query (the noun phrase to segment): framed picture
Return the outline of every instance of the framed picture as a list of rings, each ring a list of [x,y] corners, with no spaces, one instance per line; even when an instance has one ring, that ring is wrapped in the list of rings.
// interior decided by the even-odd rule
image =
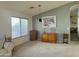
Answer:
[[[43,28],[49,28],[47,27],[52,28],[56,28],[56,16],[45,16],[47,17],[42,17],[42,24]]]

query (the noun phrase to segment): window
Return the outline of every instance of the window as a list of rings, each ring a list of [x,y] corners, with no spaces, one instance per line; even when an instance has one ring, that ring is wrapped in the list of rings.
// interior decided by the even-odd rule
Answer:
[[[19,18],[15,17],[11,17],[11,21],[12,31],[12,38],[14,38],[22,36],[27,35],[28,31],[28,20],[26,19]]]

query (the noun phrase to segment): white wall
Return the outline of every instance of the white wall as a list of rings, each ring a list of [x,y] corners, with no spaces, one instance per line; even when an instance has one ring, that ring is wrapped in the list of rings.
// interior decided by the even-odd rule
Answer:
[[[31,22],[32,18],[30,16],[22,14],[22,13],[17,12],[13,11],[0,8],[0,32],[4,33],[7,37],[10,37],[11,35],[11,16],[22,17],[30,19],[29,20],[29,29],[28,27],[29,31],[32,29],[32,20]],[[15,45],[16,45],[20,44],[29,40],[29,35],[26,36],[18,38],[17,37],[15,41],[15,38],[13,41]]]
[[[52,32],[55,32],[59,34],[68,33],[69,33],[69,39],[68,40],[70,44],[70,8],[75,5],[78,4],[79,4],[79,2],[74,2],[67,4],[54,9],[49,10],[47,11],[34,16],[33,17],[33,29],[38,30],[40,33],[39,38],[44,31],[44,28],[42,28],[42,23],[38,22],[39,17],[41,17],[41,18],[45,16],[56,16],[56,26],[55,30],[53,29],[52,28]],[[59,37],[58,39],[60,40]]]

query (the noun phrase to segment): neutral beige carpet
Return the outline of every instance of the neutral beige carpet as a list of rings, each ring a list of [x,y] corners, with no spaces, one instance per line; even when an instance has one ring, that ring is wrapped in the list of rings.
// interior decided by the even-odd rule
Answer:
[[[79,58],[79,42],[77,42],[70,44],[59,44],[47,43],[39,41],[30,41],[30,42],[23,44],[15,48],[15,50],[13,54],[14,57],[74,57],[78,56]]]

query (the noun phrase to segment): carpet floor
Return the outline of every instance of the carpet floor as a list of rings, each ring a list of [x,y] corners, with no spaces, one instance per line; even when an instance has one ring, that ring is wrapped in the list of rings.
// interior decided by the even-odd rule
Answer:
[[[26,43],[25,43],[15,48],[13,55],[13,57],[79,57],[79,42],[73,42],[70,44],[62,44],[64,43],[60,44],[56,43],[57,44],[51,43],[47,43],[39,41],[31,41]]]

